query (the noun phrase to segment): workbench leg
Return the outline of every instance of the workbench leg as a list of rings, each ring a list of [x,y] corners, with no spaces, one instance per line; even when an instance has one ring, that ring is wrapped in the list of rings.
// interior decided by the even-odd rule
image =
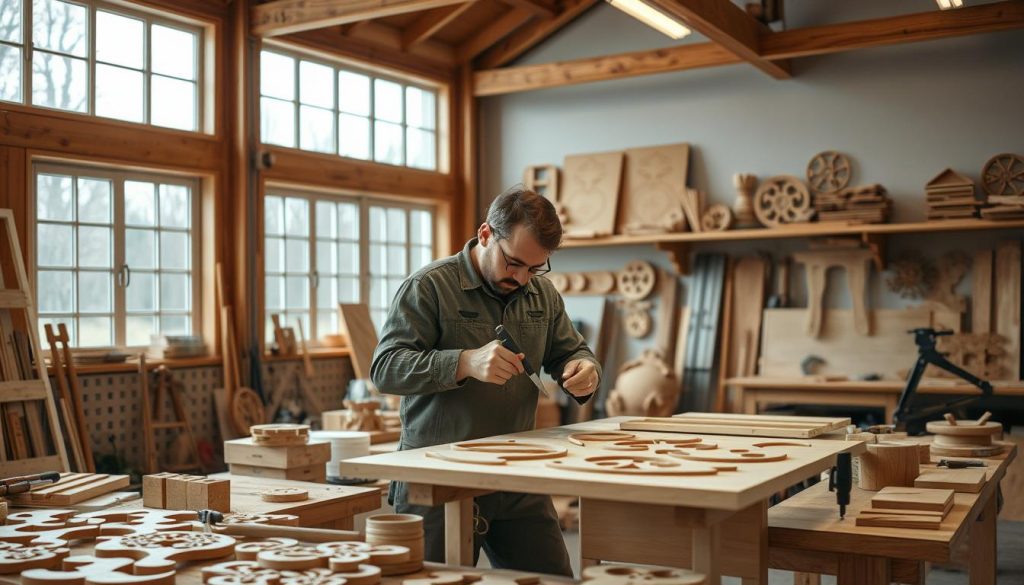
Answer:
[[[993,490],[978,517],[971,528],[969,537],[970,541],[969,579],[970,585],[994,585],[996,581],[997,562],[996,507],[995,489]]]
[[[891,585],[891,568],[889,558],[855,554],[840,554],[837,579],[837,585]]]
[[[754,504],[750,508],[760,508],[755,515],[756,521],[752,520],[747,526],[747,529],[758,534],[755,547],[749,554],[756,556],[755,570],[756,574],[752,577],[745,577],[741,579],[742,585],[768,585],[768,522],[767,517],[768,505],[767,501],[763,501],[759,504]]]
[[[692,531],[692,567],[694,571],[704,574],[706,578],[706,585],[721,585],[719,560],[720,542],[720,527],[717,522],[709,526],[694,527]]]
[[[742,395],[742,405],[744,414],[758,414],[757,394],[756,391],[743,390],[741,393]]]
[[[445,503],[445,563],[449,565],[462,566],[473,566],[473,548],[474,542],[473,519],[473,498],[460,499]]]
[[[794,579],[793,581],[794,585],[821,585],[821,578],[820,574],[810,573],[794,572]]]

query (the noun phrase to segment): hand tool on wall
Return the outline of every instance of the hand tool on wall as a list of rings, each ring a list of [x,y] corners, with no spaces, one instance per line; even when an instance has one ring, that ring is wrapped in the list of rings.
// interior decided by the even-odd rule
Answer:
[[[828,490],[836,492],[836,500],[839,507],[840,520],[845,517],[846,506],[850,504],[850,497],[852,486],[852,458],[850,452],[842,452],[837,454],[836,466],[830,469]]]

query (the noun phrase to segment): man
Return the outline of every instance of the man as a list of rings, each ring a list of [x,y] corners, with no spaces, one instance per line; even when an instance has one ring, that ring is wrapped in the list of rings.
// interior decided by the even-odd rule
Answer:
[[[539,390],[524,373],[523,358],[547,371],[570,395],[587,398],[599,387],[600,369],[594,356],[565,313],[564,302],[547,279],[534,277],[550,271],[549,255],[561,244],[562,228],[552,204],[532,191],[515,187],[498,196],[491,205],[486,220],[460,253],[430,264],[406,279],[393,300],[371,367],[372,382],[384,393],[402,395],[401,414],[403,429],[399,448],[405,450],[533,429]],[[482,545],[494,567],[572,576],[569,560],[552,502],[548,496],[498,492],[476,498],[474,562]],[[426,561],[444,562],[443,508],[408,505],[404,484],[393,482],[390,499],[398,512],[424,516]],[[525,353],[515,354],[495,340],[495,326],[502,324]]]

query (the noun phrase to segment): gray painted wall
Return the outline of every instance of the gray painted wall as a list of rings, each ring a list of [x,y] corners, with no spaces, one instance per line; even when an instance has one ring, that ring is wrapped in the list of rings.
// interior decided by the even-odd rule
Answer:
[[[803,175],[808,160],[820,150],[833,149],[849,154],[855,166],[853,184],[877,182],[885,185],[895,200],[894,221],[920,221],[924,217],[923,185],[947,166],[976,179],[989,156],[1001,152],[1024,153],[1024,31],[1014,31],[794,60],[794,79],[778,82],[750,66],[741,65],[597,83],[488,98],[482,100],[481,189],[483,204],[507,186],[519,182],[526,164],[561,163],[566,155],[681,142],[691,143],[690,185],[706,191],[711,201],[731,203],[734,197],[731,176],[738,172],[752,172],[761,177],[777,174]],[[549,62],[666,46],[673,42],[603,2],[520,60],[519,64]],[[786,3],[789,27],[880,17],[893,12],[895,3],[876,0],[833,2],[794,0]],[[631,258],[646,258],[668,269],[667,257],[648,246],[559,251],[552,260],[556,270],[619,269]],[[935,256],[948,249],[972,250],[1021,233],[1005,232],[890,238],[891,253],[913,246]],[[777,256],[806,245],[799,241],[740,243],[702,248],[737,253],[765,250]],[[566,304],[571,314],[587,323],[589,336],[600,319],[600,298],[569,297]],[[884,275],[873,274],[871,284],[872,307],[899,307],[907,303],[885,290]],[[831,271],[828,306],[849,307],[844,274]],[[609,365],[614,366],[653,342],[653,338],[625,343]],[[913,12],[936,9],[931,0],[898,3],[896,11]],[[796,303],[803,302],[803,275],[798,269],[792,276]],[[960,288],[969,293],[969,275]],[[693,34],[686,42],[704,41]]]

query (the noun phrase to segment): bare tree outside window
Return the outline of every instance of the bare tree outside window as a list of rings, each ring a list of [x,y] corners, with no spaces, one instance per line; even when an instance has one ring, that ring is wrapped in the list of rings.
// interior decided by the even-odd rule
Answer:
[[[88,9],[84,6],[56,0],[32,0],[32,37],[34,48],[32,63],[32,103],[36,105],[83,112],[87,110],[87,64],[85,60],[88,51],[87,34]]]

